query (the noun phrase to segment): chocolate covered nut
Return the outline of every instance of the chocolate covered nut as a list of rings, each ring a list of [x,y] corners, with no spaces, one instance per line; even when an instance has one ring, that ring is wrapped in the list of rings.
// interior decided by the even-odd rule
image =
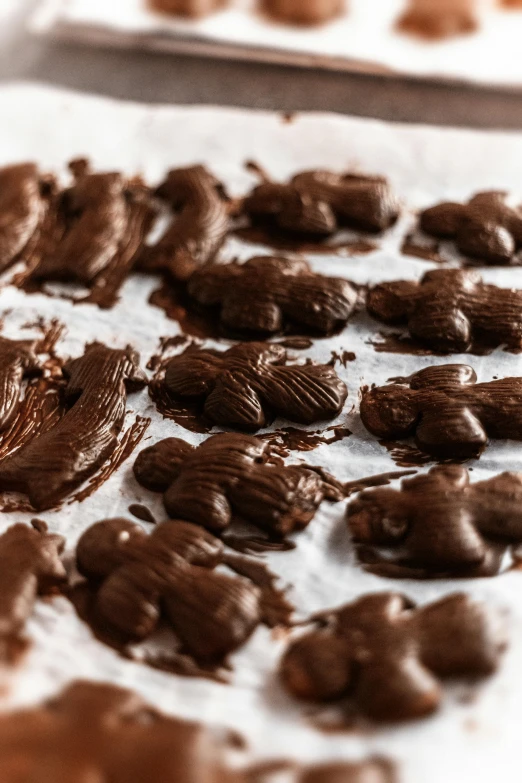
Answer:
[[[63,392],[68,409],[64,416],[52,426],[0,461],[0,489],[4,491],[17,491],[26,494],[34,508],[40,510],[54,506],[96,471],[115,449],[118,442],[117,438],[124,421],[127,392],[137,390],[145,385],[147,379],[139,367],[139,356],[129,347],[124,350],[111,349],[97,343],[88,346],[84,355],[67,363],[63,369],[67,382]]]
[[[403,481],[400,491],[387,488],[365,491],[348,505],[347,521],[360,558],[368,570],[388,576],[453,577],[472,577],[491,576],[500,573],[503,557],[510,547],[522,543],[522,476],[514,473],[504,473],[487,480],[471,484],[468,470],[459,466],[438,466],[427,474]]]
[[[328,488],[317,473],[303,465],[284,466],[269,463],[270,451],[269,444],[254,437],[235,434],[219,434],[212,437],[196,448],[180,440],[171,438],[160,442],[141,452],[135,462],[134,472],[138,482],[147,488],[165,491],[164,501],[167,512],[172,518],[182,518],[217,532],[228,528],[234,515],[280,536],[305,528],[311,521],[324,498],[330,497]]]
[[[0,658],[3,662],[10,657],[10,650],[20,645],[25,624],[31,613],[37,596],[51,592],[66,581],[66,573],[60,557],[66,541],[60,536],[48,533],[45,525],[40,523],[33,528],[22,524],[16,524],[7,529],[0,537]]]
[[[244,201],[243,209],[251,219],[267,221],[280,229],[308,236],[329,236],[343,226],[371,232],[381,232],[394,224],[399,216],[400,205],[387,180],[383,178],[336,174],[328,171],[317,170],[299,173],[286,185],[269,182],[261,183]]]
[[[454,241],[458,249],[462,254],[489,264],[511,264],[515,262],[515,254],[522,245],[522,211],[518,208],[510,207],[506,200],[506,192],[489,191],[476,194],[467,204],[448,202],[429,208],[420,214],[420,226],[425,233],[440,239],[450,239]]]
[[[0,273],[11,264],[23,253],[38,229],[44,213],[44,201],[41,191],[41,179],[37,166],[31,162],[10,166],[0,169]]]
[[[406,325],[411,335],[435,350],[448,353],[472,351],[474,346],[496,347],[502,345],[517,350],[522,347],[522,291],[485,284],[479,274],[470,270],[447,270],[428,271],[419,283],[407,281],[397,281],[378,285],[369,292],[367,303],[368,312],[374,317],[390,325]]]
[[[345,0],[260,0],[262,9],[275,19],[292,24],[305,25],[311,25],[320,24],[330,20],[341,14],[345,7]]]
[[[404,14],[399,18],[398,27],[408,33],[431,39],[443,38],[475,31],[479,25],[481,12],[487,4],[492,5],[492,0],[450,0],[410,0]]]
[[[322,632],[315,631],[291,644],[282,660],[280,672],[285,687],[297,696],[315,700],[350,699],[361,713],[374,720],[388,722],[422,717],[435,711],[439,706],[442,696],[440,678],[462,676],[476,678],[492,674],[497,668],[506,643],[505,630],[498,612],[472,600],[466,594],[454,594],[419,609],[403,596],[396,593],[378,593],[366,596],[331,613]]]
[[[220,320],[223,325],[235,330],[261,334],[277,333],[289,325],[321,335],[328,335],[343,327],[355,311],[357,300],[357,289],[345,279],[325,277],[314,273],[304,260],[273,257],[253,258],[244,264],[208,265],[195,272],[188,284],[189,295],[200,305],[219,309]]]
[[[147,271],[164,271],[177,280],[187,280],[195,269],[213,260],[224,242],[229,226],[229,208],[221,192],[222,186],[215,177],[202,166],[195,166],[190,168],[171,170],[165,181],[157,190],[157,195],[168,203],[175,215],[172,223],[155,245],[144,248],[140,261],[141,267]]]
[[[249,343],[235,346],[223,352],[190,349],[170,360],[166,367],[164,383],[166,391],[175,399],[199,401],[206,418],[219,425],[254,431],[266,426],[273,418],[280,416],[299,423],[308,424],[335,417],[341,411],[347,395],[347,388],[331,366],[313,364],[287,365],[287,352],[281,344]]]
[[[430,367],[389,385],[372,389],[363,394],[361,405],[361,419],[371,433],[383,439],[392,440],[414,436],[420,449],[436,457],[461,459],[479,456],[487,444],[489,438],[522,440],[522,378],[514,377],[478,384],[474,370],[470,366],[454,364]]]
[[[18,411],[20,405],[23,379],[31,373],[35,372],[37,368],[37,358],[34,351],[34,343],[29,341],[13,341],[0,336],[0,431],[8,427]]]

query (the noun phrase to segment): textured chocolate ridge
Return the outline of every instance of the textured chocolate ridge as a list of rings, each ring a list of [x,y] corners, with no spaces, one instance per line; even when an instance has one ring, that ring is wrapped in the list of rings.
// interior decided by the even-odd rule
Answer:
[[[27,495],[34,508],[42,509],[54,506],[86,479],[111,455],[118,443],[117,437],[123,425],[127,390],[131,391],[145,386],[146,378],[138,366],[139,356],[131,349],[117,350],[95,343],[88,347],[83,357],[69,361],[64,367],[64,374],[67,379],[64,395],[67,412],[53,426],[38,434],[0,462],[0,489],[4,491],[18,491]]]
[[[38,229],[45,210],[42,192],[42,181],[37,166],[32,163],[25,163],[10,166],[0,169],[0,273],[18,259],[29,246]]]
[[[289,647],[281,663],[281,676],[286,689],[300,698],[318,701],[350,701],[360,713],[374,720],[390,722],[423,717],[433,712],[439,707],[442,697],[440,679],[452,677],[479,678],[491,675],[498,667],[501,655],[506,646],[504,623],[498,611],[472,600],[464,593],[450,595],[437,602],[418,608],[408,598],[396,593],[377,593],[364,596],[355,602],[323,615],[323,626],[294,641]]]
[[[469,472],[462,466],[438,466],[427,474],[403,481],[400,490],[380,489],[366,491],[350,503],[347,510],[347,521],[360,558],[367,570],[389,577],[405,578],[409,577],[430,578],[494,576],[499,573],[506,552],[522,542],[522,476],[514,473],[504,473],[471,485]]]
[[[369,292],[367,303],[368,310],[371,315],[387,324],[407,326],[411,336],[438,351],[448,353],[471,351],[483,345],[494,347],[504,345],[513,350],[520,350],[522,346],[522,291],[503,289],[493,285],[485,284],[479,274],[470,270],[448,270],[433,270],[424,275],[419,284],[413,281],[395,281],[378,285]]]
[[[281,416],[297,423],[308,424],[333,418],[340,413],[347,396],[347,388],[332,367],[317,364],[289,365],[286,349],[282,345],[263,343],[248,343],[235,346],[223,352],[190,349],[170,360],[166,367],[164,384],[167,391],[174,399],[191,400],[200,404],[205,417],[210,421],[223,426],[255,431],[267,425],[274,417]]]
[[[29,375],[36,372],[38,367],[34,341],[15,341],[0,337],[0,431],[4,431],[12,422],[16,416],[21,404],[21,396],[23,380]]]
[[[488,443],[488,438],[522,440],[522,378],[512,377],[479,384],[474,369],[466,365],[450,364],[426,368],[408,378],[400,379],[389,385],[372,389],[363,394],[361,404],[361,419],[371,433],[383,439],[392,440],[414,436],[418,447],[425,452],[439,458],[465,459],[479,456]]]
[[[235,516],[281,537],[306,527],[313,518],[323,499],[340,499],[316,471],[303,465],[285,466],[281,460],[270,464],[270,445],[254,437],[235,434],[219,434],[209,438],[197,448],[177,438],[169,438],[147,448],[139,454],[134,466],[134,473],[139,483],[151,491],[164,492],[165,509],[171,518],[181,518],[217,532],[222,531],[229,527]]]
[[[307,262],[301,259],[290,259],[279,257],[255,257],[243,264],[209,265],[195,272],[188,284],[188,294],[201,306],[218,308],[220,323],[229,329],[257,334],[272,334],[281,331],[290,326],[320,335],[332,334],[343,327],[356,310],[358,295],[356,287],[347,280],[323,276],[313,272]]]

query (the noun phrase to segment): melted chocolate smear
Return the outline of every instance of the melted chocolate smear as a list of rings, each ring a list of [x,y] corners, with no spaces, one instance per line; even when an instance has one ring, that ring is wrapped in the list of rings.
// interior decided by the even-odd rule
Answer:
[[[68,502],[69,505],[74,502],[81,502],[98,490],[119,468],[130,456],[143,438],[151,422],[150,418],[136,416],[134,423],[124,432],[111,456],[103,466],[99,472],[90,478],[86,486],[73,495]]]
[[[307,350],[313,346],[313,340],[309,338],[295,336],[297,337],[288,337],[278,341],[278,345],[279,344],[291,350]]]
[[[392,441],[380,440],[378,443],[386,448],[396,465],[400,467],[421,467],[426,465],[433,461],[433,457],[423,452],[415,446],[398,441]]]
[[[366,344],[371,345],[377,353],[389,353],[422,356],[443,356],[447,354],[434,351],[421,344],[404,333],[398,332],[379,332],[377,340],[372,339],[368,340]]]
[[[164,279],[159,288],[152,292],[149,298],[149,303],[161,309],[169,319],[176,321],[184,333],[191,336],[201,338],[211,338],[219,336],[220,330],[218,323],[218,318],[211,308],[198,308],[188,296],[185,283],[177,283]]]
[[[348,363],[356,360],[356,354],[345,350],[340,354],[335,351],[331,351],[331,359],[329,365],[334,367],[337,363],[341,365],[346,368]]]
[[[420,243],[420,240],[415,238],[415,235],[409,234],[405,239],[401,247],[401,252],[405,255],[412,256],[427,261],[439,264],[444,264],[448,262],[440,255],[439,244],[435,243],[430,245],[424,245]]]
[[[171,348],[184,347],[189,343],[193,343],[187,335],[182,334],[169,337],[160,337],[159,353],[152,356],[145,367],[151,371],[156,372],[162,368],[166,352]]]
[[[145,506],[141,504],[131,504],[128,508],[129,513],[138,519],[147,522],[151,524],[157,524],[157,521],[150,510]]]
[[[239,575],[245,577],[262,590],[261,600],[262,620],[270,629],[281,626],[289,628],[292,624],[292,618],[295,608],[286,597],[285,590],[277,587],[278,576],[272,573],[264,562],[250,559],[241,555],[225,553],[223,563]]]
[[[323,431],[307,431],[292,427],[283,428],[274,432],[262,434],[257,436],[260,440],[268,441],[273,449],[279,456],[284,457],[288,456],[291,451],[312,451],[324,444],[332,444],[343,440],[353,434],[351,430],[346,427],[335,425]],[[328,437],[326,433],[334,433]]]
[[[261,536],[249,536],[226,533],[221,536],[224,543],[230,548],[242,554],[253,555],[274,551],[289,551],[294,550],[297,546],[295,542],[287,539],[272,539]]]
[[[155,404],[159,413],[164,417],[172,420],[182,427],[192,432],[201,433],[210,433],[213,427],[213,423],[206,420],[202,414],[200,404],[190,400],[174,399],[169,393],[164,382],[165,368],[162,361],[160,368],[153,379],[149,382],[149,395],[151,399]]]
[[[279,231],[272,227],[252,226],[244,226],[235,229],[234,234],[241,240],[249,244],[262,245],[277,250],[282,250],[306,254],[332,254],[343,256],[364,255],[376,251],[380,246],[374,242],[362,239],[354,240],[342,240],[334,241],[330,240],[316,241],[305,241],[297,237],[293,238],[287,232]]]
[[[260,181],[269,182],[271,181],[271,179],[264,168],[257,162],[252,160],[245,161],[245,169],[251,173],[255,176],[259,178]]]
[[[201,678],[224,684],[228,681],[222,669],[203,668],[191,657],[172,649],[166,654],[147,652],[143,653],[139,652],[122,637],[115,632],[108,629],[106,624],[101,621],[96,615],[95,608],[96,590],[91,588],[87,583],[81,583],[68,589],[66,595],[73,605],[80,619],[88,625],[96,639],[114,650],[125,659],[143,663],[152,668],[181,676],[195,678]]]
[[[406,470],[404,471],[399,471],[383,473],[345,483],[344,486],[345,496],[348,497],[369,488],[384,486],[388,485],[394,480],[417,474],[415,470]]]

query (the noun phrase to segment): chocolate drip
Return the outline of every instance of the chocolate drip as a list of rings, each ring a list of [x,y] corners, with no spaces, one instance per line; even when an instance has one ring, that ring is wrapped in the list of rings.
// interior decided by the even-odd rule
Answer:
[[[44,202],[41,191],[41,181],[37,166],[31,163],[10,166],[0,169],[0,272],[4,270],[22,255],[37,231],[44,212]]]
[[[297,697],[318,701],[349,699],[358,711],[373,720],[391,722],[423,717],[437,710],[442,698],[440,679],[452,677],[481,678],[492,674],[497,668],[506,644],[504,624],[498,612],[470,599],[466,594],[453,594],[419,609],[404,596],[396,593],[379,593],[366,596],[323,616],[323,626],[292,642],[281,663],[281,677],[286,688]]]
[[[196,268],[214,259],[225,239],[229,226],[229,208],[220,191],[222,186],[202,165],[184,169],[177,169],[169,172],[167,179],[157,190],[157,195],[168,203],[177,216],[156,245],[144,248],[140,261],[141,267],[147,271],[165,271],[176,280],[186,280]]]
[[[137,354],[129,348],[125,350],[114,350],[96,343],[88,347],[83,357],[68,362],[63,369],[67,382],[64,392],[67,412],[59,421],[0,462],[0,488],[5,491],[20,491],[27,495],[34,508],[39,510],[52,507],[95,472],[116,448],[125,413],[126,391],[138,389],[147,382],[139,367]]]
[[[323,499],[331,497],[328,488],[318,474],[304,465],[285,466],[268,462],[271,450],[268,444],[254,437],[231,434],[220,434],[212,437],[196,448],[177,438],[168,438],[146,449],[139,454],[134,466],[134,473],[139,483],[151,491],[164,492],[165,507],[170,517],[185,519],[217,532],[227,529],[235,516],[281,537],[306,527],[313,518]]]
[[[513,350],[520,350],[522,346],[522,291],[501,288],[483,283],[481,276],[474,271],[451,270],[433,270],[425,275],[420,282],[400,281],[380,284],[370,291],[367,302],[368,311],[374,317],[388,324],[407,326],[411,336],[437,351],[448,353],[478,350],[485,345],[491,348],[504,345]]]
[[[401,490],[383,489],[363,492],[347,509],[347,520],[361,559],[367,570],[391,577],[421,576],[429,578],[494,576],[500,572],[503,557],[510,547],[522,543],[522,476],[512,473],[503,473],[488,480],[471,484],[468,470],[459,466],[434,467],[428,474],[402,482]]]
[[[334,417],[341,411],[347,395],[347,389],[332,367],[310,363],[303,365],[287,365],[287,352],[280,344],[250,343],[237,345],[222,353],[202,350],[188,350],[170,360],[166,369],[164,385],[168,392],[175,399],[199,402],[206,418],[219,425],[254,431],[265,426],[277,415],[299,423],[308,424]]]
[[[66,581],[66,573],[60,557],[66,541],[60,536],[48,533],[45,523],[35,522],[34,528],[19,524],[11,526],[0,537],[0,661],[6,663],[13,662],[13,652],[22,647],[24,626],[32,611],[37,595],[50,593]]]
[[[262,334],[272,334],[281,331],[290,325],[320,335],[332,334],[342,328],[355,312],[358,296],[355,286],[343,279],[326,277],[314,273],[304,260],[273,257],[256,257],[243,264],[210,265],[196,272],[189,281],[188,288],[189,295],[201,306],[219,308],[219,317],[222,325],[235,331]]]
[[[443,365],[424,369],[405,379],[398,379],[391,385],[375,388],[363,394],[361,405],[361,418],[368,431],[388,441],[415,435],[417,446],[426,453],[440,458],[463,459],[479,456],[486,446],[489,438],[522,440],[522,378],[514,377],[478,384],[474,370],[466,365]]]

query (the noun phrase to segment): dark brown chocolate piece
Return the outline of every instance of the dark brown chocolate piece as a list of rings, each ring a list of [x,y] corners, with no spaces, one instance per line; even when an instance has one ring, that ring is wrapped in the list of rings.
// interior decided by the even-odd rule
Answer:
[[[498,612],[470,599],[466,594],[452,594],[435,603],[419,608],[404,596],[396,593],[377,593],[365,596],[329,614],[324,626],[296,640],[288,649],[281,663],[281,675],[286,688],[297,697],[318,701],[351,700],[362,714],[374,720],[391,722],[422,717],[433,712],[439,707],[442,697],[439,679],[450,677],[480,678],[490,675],[497,669],[501,654],[507,645],[503,620]]]
[[[278,229],[298,234],[316,236],[330,236],[343,226],[370,232],[380,232],[392,226],[398,218],[400,205],[387,180],[383,178],[336,174],[328,171],[317,170],[299,173],[286,185],[264,181],[244,201],[243,210],[255,221],[267,221]]]
[[[77,548],[77,567],[83,575],[100,584],[96,598],[96,613],[102,623],[129,641],[141,640],[151,635],[156,628],[161,616],[166,617],[187,653],[200,662],[218,663],[244,644],[260,622],[260,590],[246,581],[212,571],[223,559],[223,543],[198,526],[175,520],[161,523],[148,535],[136,524],[123,519],[101,521],[89,528],[80,538]]]
[[[393,766],[380,758],[358,763],[336,763],[308,768],[289,762],[270,762],[249,768],[233,766],[231,753],[243,739],[234,733],[168,717],[144,702],[137,693],[110,685],[76,680],[58,696],[37,707],[11,712],[0,717],[0,779],[4,783],[103,783],[218,783],[276,783],[283,774],[288,783],[395,783]]]
[[[264,427],[278,416],[300,423],[309,424],[334,417],[340,413],[347,396],[347,389],[332,367],[310,363],[302,365],[287,365],[287,350],[281,344],[249,343],[235,346],[221,353],[207,350],[189,350],[171,359],[167,365],[164,383],[168,393],[175,398],[200,402],[205,416],[208,420],[220,425],[254,431]]]
[[[411,336],[421,341],[437,351],[452,353],[472,350],[474,346],[486,345],[490,347],[505,345],[511,349],[518,350],[522,349],[522,291],[485,284],[477,272],[470,270],[447,270],[433,270],[424,275],[420,283],[409,281],[398,281],[380,284],[370,291],[367,302],[368,311],[374,317],[390,325],[407,325]]]
[[[229,0],[148,0],[148,5],[152,10],[174,15],[184,16],[192,18],[200,18],[224,8],[229,4]]]
[[[156,245],[144,248],[140,261],[141,266],[147,271],[165,271],[176,280],[187,280],[196,268],[213,260],[224,242],[229,226],[229,207],[222,193],[222,186],[216,178],[201,165],[189,168],[170,171],[165,181],[157,190],[157,195],[166,201],[177,215]]]
[[[356,288],[349,282],[340,278],[330,278],[314,273],[305,260],[276,257],[256,257],[243,264],[209,265],[196,272],[188,284],[188,293],[198,304],[218,308],[221,324],[234,330],[263,334],[272,334],[283,330],[288,324],[317,334],[328,335],[342,328],[355,311],[358,297]]]
[[[399,29],[414,35],[429,39],[439,39],[474,32],[480,24],[480,11],[484,4],[484,0],[410,0],[404,13],[400,18],[398,24]]]
[[[400,490],[380,489],[365,491],[347,507],[347,521],[360,556],[368,570],[388,576],[463,577],[491,576],[500,573],[503,557],[509,548],[522,542],[522,476],[514,473],[504,473],[484,481],[471,484],[468,471],[462,466],[437,466],[427,474],[403,481]]]
[[[139,357],[131,348],[116,350],[94,342],[82,357],[69,361],[63,368],[67,381],[64,392],[68,412],[56,423],[0,462],[0,489],[4,491],[19,491],[27,495],[33,507],[39,510],[52,507],[95,472],[117,447],[117,437],[123,425],[127,391],[133,391],[145,386],[146,378],[139,366]]]
[[[22,380],[29,375],[37,370],[37,358],[35,352],[35,343],[28,341],[13,341],[0,336],[0,431],[5,430],[16,415],[21,402]]]
[[[511,264],[516,262],[515,255],[522,246],[522,209],[510,207],[506,202],[506,192],[489,191],[476,194],[467,204],[448,202],[437,205],[422,212],[420,218],[420,225],[423,231],[436,238],[454,240],[459,251],[464,255],[481,261],[487,264]]]
[[[96,288],[101,306],[111,306],[114,302],[116,292],[133,265],[143,240],[151,225],[155,213],[143,187],[131,183],[120,173],[92,173],[87,161],[72,161],[71,166],[75,179],[73,186],[59,195],[54,206],[56,223],[62,226],[54,231],[54,241],[48,242],[48,247],[40,250],[41,259],[31,273],[31,280],[67,280],[79,282],[90,288]],[[108,301],[107,296],[106,288],[110,289]]]
[[[21,646],[24,626],[33,609],[37,595],[49,593],[66,581],[66,573],[60,557],[66,540],[60,536],[48,533],[45,525],[35,521],[34,527],[18,524],[11,526],[0,537],[0,658],[2,662],[9,661],[12,649]]]
[[[270,455],[270,445],[254,437],[235,434],[219,434],[209,438],[197,448],[177,438],[168,438],[146,449],[139,454],[134,466],[134,472],[139,484],[153,491],[165,492],[164,503],[169,517],[185,519],[217,532],[225,530],[235,516],[280,536],[305,528],[313,518],[323,499],[332,497],[326,484],[314,470],[302,465],[286,466],[268,462]]]
[[[0,169],[0,272],[4,270],[20,256],[28,245],[38,228],[44,212],[40,175],[37,166],[31,163],[10,166]]]
[[[324,23],[336,17],[342,13],[345,7],[345,0],[260,0],[262,9],[272,17],[280,21],[292,24],[301,25],[316,25]]]
[[[512,377],[479,384],[474,369],[466,365],[450,364],[426,368],[405,379],[398,379],[390,385],[372,389],[363,394],[361,405],[361,419],[371,433],[383,439],[392,440],[414,436],[418,447],[425,452],[439,458],[465,459],[479,456],[487,444],[489,438],[522,440],[522,378]]]

